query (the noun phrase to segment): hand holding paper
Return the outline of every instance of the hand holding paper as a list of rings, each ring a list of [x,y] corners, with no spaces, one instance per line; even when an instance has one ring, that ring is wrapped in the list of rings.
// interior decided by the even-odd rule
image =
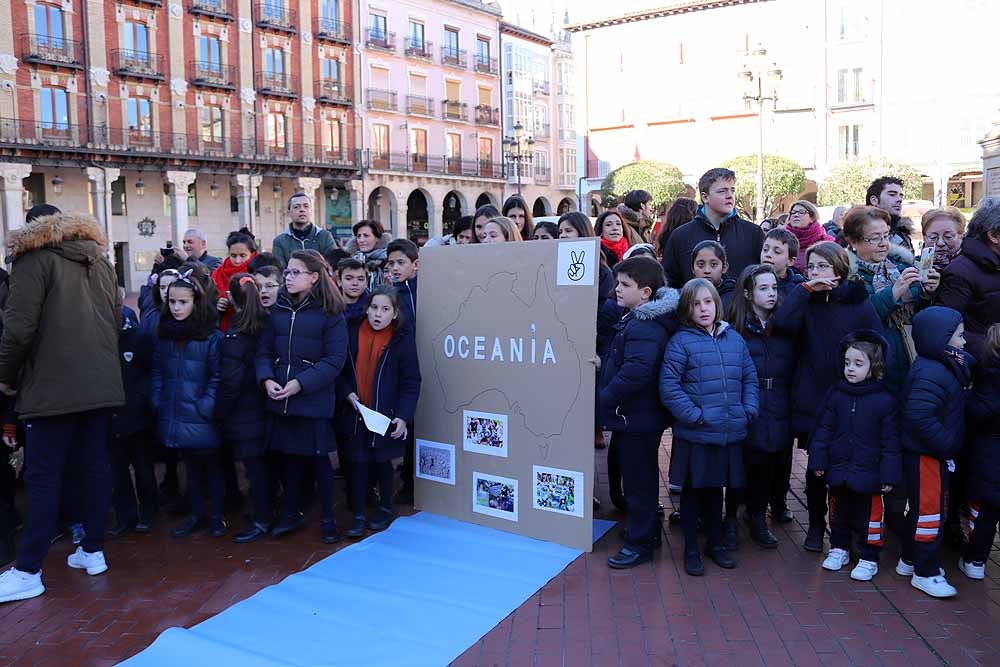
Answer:
[[[386,416],[365,406],[359,401],[355,401],[355,405],[363,420],[367,429],[372,432],[378,435],[385,436],[392,421]]]

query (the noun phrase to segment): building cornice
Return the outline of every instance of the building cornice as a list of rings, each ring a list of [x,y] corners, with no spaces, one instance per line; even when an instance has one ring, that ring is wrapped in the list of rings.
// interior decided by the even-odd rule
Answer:
[[[601,28],[679,15],[708,10],[741,5],[755,4],[774,1],[772,0],[687,0],[689,1],[652,9],[644,10],[571,24],[563,27],[566,32],[575,33],[584,32]]]
[[[539,34],[509,23],[501,22],[500,29],[502,35],[508,35],[534,42],[547,47],[553,46],[556,43],[551,39]]]
[[[454,4],[476,11],[483,12],[498,17],[502,17],[502,11],[498,3],[494,2],[483,2],[479,0],[449,0]]]

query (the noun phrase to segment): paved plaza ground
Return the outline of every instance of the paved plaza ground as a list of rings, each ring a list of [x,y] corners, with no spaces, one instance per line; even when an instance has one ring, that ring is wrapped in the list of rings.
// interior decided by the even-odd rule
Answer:
[[[610,571],[604,561],[620,547],[617,527],[482,639],[453,663],[462,666],[731,665],[1000,665],[1000,564],[994,555],[985,582],[970,582],[954,567],[958,556],[949,549],[944,556],[949,579],[960,590],[957,599],[938,602],[915,590],[893,571],[899,548],[890,540],[874,583],[851,582],[848,568],[837,574],[820,570],[821,556],[801,550],[806,518],[803,493],[804,457],[797,454],[791,502],[797,522],[772,528],[781,541],[779,549],[765,552],[750,544],[743,525],[738,569],[725,571],[706,561],[706,577],[692,578],[683,573],[681,531],[664,524],[664,545],[653,562],[628,571]],[[66,539],[53,548],[43,573],[48,592],[41,598],[0,606],[0,666],[108,667],[148,646],[162,630],[172,626],[189,627],[347,545],[324,546],[318,540],[318,519],[313,511],[309,528],[282,541],[269,540],[242,546],[203,535],[181,542],[167,534],[177,519],[162,520],[151,536],[134,535],[107,545],[110,573],[92,578],[64,567],[71,545]],[[598,494],[604,504],[603,518],[621,520],[608,500],[606,479],[599,476]],[[665,487],[670,441],[666,437],[660,454]],[[342,496],[338,494],[338,519],[345,525],[349,517]],[[606,451],[597,451],[598,469],[603,476]],[[670,509],[679,499],[664,493],[663,501]]]

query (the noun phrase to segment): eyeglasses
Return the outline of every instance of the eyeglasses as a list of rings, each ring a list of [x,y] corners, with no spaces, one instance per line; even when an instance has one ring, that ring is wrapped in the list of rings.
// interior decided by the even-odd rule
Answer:
[[[827,263],[821,263],[813,264],[811,263],[806,266],[807,271],[811,272],[814,271],[823,271],[832,270],[833,266]]]
[[[888,241],[890,238],[890,233],[884,233],[882,234],[863,238],[864,241],[872,245],[876,245],[880,243]]]
[[[929,244],[936,245],[943,240],[946,243],[952,243],[960,236],[955,232],[950,231],[943,234],[933,233],[926,236],[925,239]]]
[[[806,211],[802,209],[794,209],[790,211],[789,216],[792,217],[799,217],[807,214],[807,211]]]
[[[305,271],[297,269],[286,269],[283,271],[283,275],[285,278],[292,277],[297,277],[301,275],[314,273],[310,271]]]

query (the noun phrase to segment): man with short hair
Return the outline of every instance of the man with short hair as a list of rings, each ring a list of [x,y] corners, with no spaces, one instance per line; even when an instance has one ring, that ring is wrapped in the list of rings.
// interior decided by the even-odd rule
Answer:
[[[902,217],[902,207],[904,196],[904,184],[902,180],[896,177],[884,176],[874,180],[869,187],[866,194],[866,204],[883,209],[889,214],[891,219],[890,230],[890,244],[904,248],[912,255],[915,251],[911,237],[914,227],[913,223],[907,218]]]
[[[185,233],[182,242],[183,249],[189,260],[199,262],[206,266],[210,273],[220,266],[223,261],[219,258],[209,255],[207,251],[207,240],[205,234],[200,230],[193,228],[189,228]]]
[[[698,186],[703,203],[694,219],[677,228],[671,235],[663,252],[662,262],[670,286],[679,289],[693,277],[691,252],[697,244],[707,239],[721,243],[725,248],[729,265],[728,276],[736,278],[746,266],[758,263],[764,239],[764,233],[758,225],[739,218],[735,209],[736,174],[732,171],[724,168],[712,168],[700,178]]]
[[[830,236],[842,247],[846,247],[847,243],[842,230],[843,225],[842,220],[847,208],[846,206],[837,206],[833,212],[831,220],[823,225],[825,231]]]
[[[290,197],[287,204],[287,209],[290,220],[288,229],[275,238],[273,244],[273,253],[286,266],[294,251],[311,249],[319,251],[333,268],[337,267],[339,260],[349,256],[339,249],[331,233],[327,230],[316,227],[313,223],[312,199],[304,192],[297,192]]]
[[[58,213],[43,215],[32,209],[25,227],[9,233],[7,243],[11,258],[10,293],[4,313],[4,327],[0,345],[0,392],[16,398],[15,411],[24,422],[28,513],[15,567],[0,575],[0,603],[42,595],[41,569],[57,527],[64,474],[71,458],[87,499],[79,509],[84,519],[85,535],[80,546],[67,560],[68,566],[95,576],[108,570],[103,550],[106,517],[111,495],[111,474],[107,450],[111,424],[111,408],[126,404],[118,357],[118,335],[121,328],[122,303],[114,269],[105,257],[106,238],[98,222],[89,215]]]

